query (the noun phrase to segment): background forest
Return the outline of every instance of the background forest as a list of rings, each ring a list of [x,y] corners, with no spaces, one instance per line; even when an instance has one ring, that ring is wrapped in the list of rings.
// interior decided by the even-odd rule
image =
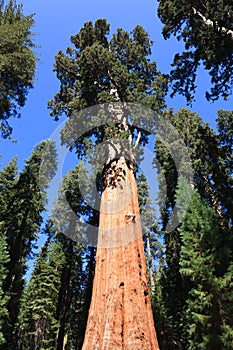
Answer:
[[[175,137],[169,148],[158,138],[148,143],[153,157],[153,170],[150,176],[156,182],[151,182],[139,167],[136,171],[137,185],[147,269],[156,332],[161,350],[190,349],[233,349],[233,258],[233,202],[232,154],[233,142],[233,113],[231,109],[233,45],[233,5],[231,1],[176,1],[162,0],[154,3],[150,10],[155,20],[159,20],[165,40],[173,35],[184,44],[173,47],[174,53],[169,58],[169,71],[163,72],[155,62],[150,34],[137,23],[130,29],[109,30],[108,20],[85,21],[72,32],[65,45],[56,53],[54,69],[56,84],[46,102],[45,118],[37,121],[45,129],[46,120],[49,126],[46,139],[39,142],[24,162],[18,158],[7,159],[12,153],[19,154],[17,141],[17,121],[23,128],[24,112],[35,82],[39,48],[33,35],[35,16],[24,12],[24,8],[12,1],[1,1],[0,10],[0,122],[3,165],[0,174],[0,350],[32,350],[36,349],[77,350],[82,348],[92,293],[96,248],[84,240],[76,242],[66,235],[66,225],[71,211],[86,221],[77,228],[79,234],[88,236],[87,225],[98,227],[99,214],[85,202],[79,187],[81,182],[85,188],[93,188],[93,178],[89,177],[84,161],[83,149],[77,149],[60,186],[59,193],[64,193],[69,205],[65,208],[62,196],[57,198],[51,219],[46,213],[49,183],[55,175],[57,167],[55,146],[48,136],[58,125],[51,119],[63,121],[75,111],[105,102],[114,102],[114,97],[109,95],[109,88],[116,87],[121,98],[127,102],[137,102],[158,112],[160,116],[177,130],[189,153],[190,164],[182,164],[182,170],[192,166],[193,178],[189,181],[178,173],[171,149],[180,152],[179,145]],[[212,116],[203,118],[194,111],[196,100],[206,98],[204,114]],[[210,78],[210,84],[198,90],[199,74]],[[175,225],[177,211],[183,214],[181,222]],[[215,118],[212,111],[214,106],[220,106]],[[41,165],[46,158],[45,171],[41,175]],[[97,179],[98,192],[102,191],[100,179]],[[24,131],[31,134],[27,124]],[[202,104],[197,107],[201,114]],[[149,139],[144,135],[144,144]],[[100,138],[98,129],[95,136]],[[32,109],[30,119],[34,118]]]

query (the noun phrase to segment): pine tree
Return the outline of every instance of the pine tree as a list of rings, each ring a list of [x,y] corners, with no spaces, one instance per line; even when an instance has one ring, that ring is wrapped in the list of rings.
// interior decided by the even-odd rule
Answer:
[[[230,179],[228,165],[229,165],[230,153],[224,153],[224,147],[221,146],[219,137],[221,132],[220,130],[218,134],[211,129],[208,123],[203,122],[200,116],[186,109],[181,109],[174,115],[172,111],[164,114],[164,118],[174,126],[189,153],[188,162],[179,165],[179,172],[187,177],[187,168],[191,166],[191,172],[190,183],[197,188],[201,196],[206,199],[222,219],[228,217],[232,211],[231,202],[227,193],[232,195],[232,184]],[[158,140],[156,144],[156,149],[157,159],[162,167],[161,179],[165,175],[168,195],[164,214],[175,206],[174,199],[178,176],[176,167],[177,166],[172,159],[172,155],[168,152],[178,153],[180,158],[182,159],[181,151],[177,147],[176,141],[174,138],[174,145],[170,144],[170,151]],[[161,186],[162,194],[164,192]]]
[[[6,277],[7,275],[7,270],[6,266],[9,261],[9,255],[7,251],[7,247],[6,238],[2,233],[2,226],[0,222],[0,275],[0,345],[4,344],[5,342],[4,332],[2,331],[3,325],[6,320],[8,315],[7,304],[8,300],[8,296],[4,293],[3,289],[3,285]]]
[[[36,59],[33,50],[35,46],[31,40],[31,28],[34,23],[33,15],[27,16],[23,16],[22,5],[17,5],[15,0],[9,0],[7,5],[3,6],[5,1],[1,0],[0,5],[0,33],[1,41],[0,48],[0,69],[1,73],[0,78],[0,88],[1,92],[0,107],[0,123],[1,135],[5,138],[10,136],[12,132],[12,128],[7,121],[11,117],[20,116],[19,109],[20,107],[24,106],[28,90],[32,87],[35,70]]]
[[[30,255],[36,235],[39,231],[42,220],[42,213],[45,207],[45,194],[44,192],[49,180],[53,174],[55,165],[53,161],[54,154],[54,150],[50,141],[48,142],[43,142],[36,147],[31,157],[26,161],[26,165],[18,176],[15,159],[1,172],[0,181],[2,205],[1,210],[1,226],[6,238],[9,260],[7,264],[7,274],[3,284],[3,289],[8,298],[7,306],[8,314],[3,326],[3,331],[6,342],[3,349],[15,349],[16,336],[15,333],[15,326],[19,311],[19,303],[25,282],[24,277],[26,270],[26,260]],[[43,156],[45,162],[47,157],[48,163],[46,168],[46,172],[40,174],[40,167]],[[41,174],[41,181],[38,179]]]
[[[231,233],[231,202],[229,198],[232,192],[232,181],[229,170],[230,152],[223,147],[224,142],[220,141],[226,133],[222,127],[222,135],[216,133],[210,128],[208,124],[203,122],[200,116],[185,109],[181,109],[175,115],[171,110],[165,113],[164,118],[175,127],[179,134],[179,136],[189,153],[189,157],[182,156],[182,148],[176,137],[170,142],[169,147],[165,146],[157,137],[155,150],[156,154],[156,161],[160,163],[159,180],[159,184],[160,190],[159,201],[161,208],[162,229],[165,233],[164,237],[166,250],[166,263],[163,270],[161,278],[161,283],[162,293],[167,317],[167,322],[164,326],[163,333],[166,334],[165,341],[173,345],[175,349],[181,346],[186,346],[184,342],[184,335],[183,312],[187,296],[187,292],[186,283],[190,284],[185,277],[181,274],[180,267],[180,255],[182,243],[179,231],[175,229],[170,230],[170,227],[176,227],[183,220],[190,198],[186,193],[183,197],[181,201],[187,205],[181,210],[177,208],[176,192],[180,176],[184,175],[190,186],[197,189],[202,198],[206,200],[216,213],[223,232],[221,246],[226,246],[229,248],[232,244]],[[190,164],[192,171],[189,173]],[[166,198],[164,202],[164,194],[166,194]]]
[[[226,276],[227,269],[231,266],[229,258],[230,250],[226,245],[221,246],[222,236],[221,228],[217,214],[214,211],[205,201],[201,199],[200,195],[194,190],[192,195],[192,199],[184,221],[179,230],[182,242],[180,264],[181,272],[189,282],[189,288],[186,302],[185,315],[185,323],[184,327],[188,344],[188,349],[224,349],[229,347],[221,341],[224,336],[225,328],[232,326],[230,322],[222,315],[229,312],[228,305],[223,305],[221,295],[223,291],[221,285]],[[177,195],[179,200],[180,191],[184,192],[184,186],[179,187]],[[229,296],[229,291],[225,292]]]
[[[8,305],[10,299],[10,295],[8,294],[5,286],[7,278],[9,274],[9,269],[10,257],[8,245],[7,226],[10,222],[13,215],[9,210],[9,203],[12,202],[15,194],[14,190],[18,180],[18,176],[17,159],[13,158],[5,168],[0,171],[0,197],[1,201],[0,216],[0,223],[1,221],[0,229],[2,256],[1,268],[3,274],[1,278],[1,284],[2,298],[3,306],[1,316],[1,333],[2,335],[0,344],[0,348],[6,349],[7,345],[6,343],[8,339],[6,330],[10,325],[11,321],[9,312]],[[7,260],[5,261],[6,256]]]
[[[84,214],[87,220],[90,215],[88,206],[84,202],[79,190],[79,183],[82,177],[82,184],[88,185],[89,181],[86,175],[86,170],[81,161],[74,170],[69,170],[64,179],[59,192],[59,196],[55,205],[52,216],[46,227],[45,232],[48,236],[48,240],[37,259],[35,268],[31,279],[28,286],[24,292],[19,321],[18,343],[19,349],[49,348],[58,350],[67,347],[71,349],[81,349],[84,336],[87,318],[87,314],[90,303],[90,289],[92,285],[94,266],[92,266],[94,259],[92,253],[94,248],[86,248],[79,242],[84,240],[86,231],[84,225],[78,225],[78,219]],[[53,267],[57,260],[57,268]],[[53,255],[49,256],[52,250]],[[71,226],[66,224],[70,222]],[[73,240],[76,239],[77,243]]]
[[[24,292],[21,304],[21,310],[19,320],[19,330],[18,349],[55,349],[58,329],[59,325],[59,321],[56,314],[57,310],[59,292],[61,285],[61,280],[62,268],[64,265],[65,261],[63,249],[61,242],[55,240],[50,243],[47,242],[42,248],[38,256],[32,276]]]
[[[92,237],[88,237],[88,232],[86,226],[80,221],[82,220],[93,225],[98,225],[98,216],[95,217],[96,212],[84,200],[80,191],[80,183],[84,194],[89,189],[87,193],[92,192],[93,181],[89,177],[82,161],[73,170],[69,170],[63,181],[58,200],[53,211],[53,221],[61,234],[64,235],[62,239],[65,256],[65,263],[62,271],[58,310],[59,320],[59,325],[57,345],[57,350],[63,349],[64,345],[72,349],[81,349],[83,342],[91,296],[94,269],[95,251],[94,247],[83,247],[92,241]]]
[[[220,339],[224,349],[229,350],[232,348],[233,340],[233,324],[231,315],[232,315],[233,310],[232,306],[233,304],[232,300],[233,290],[232,278],[233,274],[233,264],[231,259],[231,263],[227,271],[219,280],[219,300],[221,316],[221,332]],[[231,256],[232,258],[232,253]]]
[[[61,84],[60,90],[49,104],[52,110],[51,114],[58,120],[61,113],[65,112],[69,118],[62,135],[62,140],[71,148],[75,148],[77,155],[81,158],[85,153],[85,149],[106,140],[106,159],[102,179],[102,191],[96,264],[92,298],[83,349],[123,348],[127,344],[132,347],[144,347],[148,349],[158,349],[153,321],[146,274],[146,268],[139,215],[136,184],[131,151],[133,139],[135,146],[147,141],[146,123],[152,126],[155,122],[152,116],[142,123],[141,129],[130,123],[127,119],[124,110],[125,105],[118,105],[124,102],[135,102],[143,104],[158,111],[164,107],[164,94],[167,89],[167,79],[157,71],[155,62],[150,62],[149,57],[151,53],[151,42],[146,33],[141,26],[136,26],[130,34],[120,29],[108,41],[109,27],[105,20],[97,20],[94,25],[90,22],[86,23],[79,33],[71,38],[74,48],[68,48],[66,55],[60,51],[57,55],[54,69]],[[105,125],[93,125],[89,133],[85,132],[79,140],[72,130],[86,130],[88,120],[83,121],[74,114],[87,107],[91,107],[99,103],[118,103],[113,109],[107,107],[107,116],[104,109],[97,115],[92,116],[92,121],[98,121],[100,117],[106,121]],[[123,197],[129,192],[130,199],[122,212],[117,208],[122,204],[118,198],[119,190]],[[116,213],[112,214],[110,206],[116,201]],[[126,110],[127,115],[134,117],[134,111]],[[130,243],[122,245],[124,238],[130,239]],[[141,115],[137,114],[134,119],[140,123]],[[126,232],[121,236],[120,222]],[[126,145],[131,144],[128,152]],[[118,141],[112,142],[113,137]]]
[[[221,168],[222,172],[220,176],[219,185],[221,185],[220,189],[223,194],[225,201],[226,205],[224,205],[224,217],[232,227],[233,217],[232,213],[233,213],[232,199],[233,193],[233,155],[232,157],[233,151],[233,111],[219,110],[218,115],[217,122],[218,138],[219,158],[218,161]]]

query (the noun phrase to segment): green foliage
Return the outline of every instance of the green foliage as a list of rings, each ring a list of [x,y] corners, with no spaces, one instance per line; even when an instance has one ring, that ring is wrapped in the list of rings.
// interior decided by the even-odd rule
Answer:
[[[98,224],[94,220],[94,215],[90,209],[84,202],[80,192],[80,184],[84,192],[89,183],[83,163],[81,161],[75,169],[68,171],[60,189],[60,195],[55,206],[51,220],[47,223],[45,232],[48,236],[48,240],[38,256],[31,279],[23,295],[18,326],[18,343],[19,349],[54,349],[59,350],[68,349],[81,349],[84,336],[91,296],[94,268],[95,248],[85,248],[80,242],[87,243],[85,226],[80,224],[80,217],[85,216],[87,221],[92,221],[93,226]]]
[[[8,313],[3,326],[3,332],[6,340],[5,349],[11,349],[15,347],[15,326],[19,311],[19,303],[25,282],[24,277],[26,270],[26,261],[31,255],[37,234],[43,221],[42,214],[45,208],[45,203],[46,199],[44,193],[46,187],[54,172],[55,163],[53,162],[54,156],[53,144],[49,141],[36,146],[34,151],[31,156],[26,162],[24,169],[18,174],[16,159],[13,159],[0,173],[0,196],[2,203],[0,212],[1,228],[2,233],[6,236],[7,247],[7,251],[9,255],[9,260],[6,266],[7,270],[7,274],[3,284],[3,289],[5,294],[8,298],[7,307]],[[42,181],[40,181],[40,168],[43,157],[49,161],[46,167],[46,173],[42,171]]]
[[[178,40],[183,40],[185,45],[184,52],[175,54],[173,64],[174,68],[171,72],[171,77],[173,88],[172,96],[177,92],[184,95],[189,103],[192,101],[196,87],[195,83],[198,68],[201,63],[210,74],[212,86],[210,92],[205,93],[208,100],[216,100],[220,96],[226,99],[232,93],[233,75],[233,14],[231,2],[219,0],[192,1],[186,0],[181,2],[177,0],[159,0],[158,14],[164,26],[163,31],[164,38],[167,39],[172,35],[176,35]]]
[[[137,26],[129,33],[119,28],[109,40],[109,32],[110,28],[105,19],[98,19],[95,23],[89,22],[84,24],[79,33],[71,37],[72,47],[68,47],[65,54],[60,50],[56,56],[54,69],[60,82],[60,90],[49,103],[51,114],[57,121],[64,112],[70,118],[65,127],[62,134],[63,142],[76,149],[77,154],[81,159],[85,153],[85,148],[109,138],[109,134],[119,139],[130,140],[130,136],[135,140],[138,134],[138,128],[129,121],[129,115],[125,116],[121,107],[114,119],[109,116],[115,113],[110,113],[108,108],[103,105],[102,110],[95,112],[93,108],[91,113],[82,120],[86,113],[78,114],[83,109],[101,104],[107,104],[111,102],[122,103],[126,102],[149,107],[159,112],[165,106],[164,101],[167,88],[167,78],[157,70],[156,63],[150,60],[152,42],[145,31],[141,26]],[[141,142],[145,142],[148,136],[142,131]],[[154,122],[150,116],[147,124],[151,126]],[[84,131],[78,139],[77,134],[80,129]],[[143,128],[147,127],[146,122]]]
[[[183,108],[175,114],[171,111],[164,114],[165,119],[174,126],[183,142],[189,157],[184,157],[175,137],[167,149],[158,139],[155,145],[156,158],[162,168],[159,174],[159,181],[161,192],[164,195],[164,186],[163,179],[165,176],[167,189],[167,197],[164,212],[164,221],[168,211],[174,208],[175,204],[174,198],[177,185],[178,176],[177,171],[188,179],[190,183],[197,188],[202,197],[206,199],[219,215],[230,221],[232,213],[232,202],[230,198],[232,195],[232,179],[229,173],[229,162],[231,158],[231,145],[226,152],[226,147],[221,145],[221,139],[225,133],[224,128],[220,132],[221,126],[219,126],[219,134],[215,133],[207,123],[203,122],[200,116],[188,110]],[[221,111],[225,115],[231,112]],[[176,154],[179,154],[179,159],[175,158]],[[176,160],[176,165],[174,162],[174,157]],[[189,170],[191,175],[189,180]]]
[[[59,322],[56,316],[59,292],[61,285],[61,275],[65,260],[62,244],[58,241],[53,242],[45,245],[38,256],[33,273],[28,285],[25,290],[22,299],[21,306],[21,310],[19,318],[19,338],[18,345],[20,349],[55,349],[56,335],[58,331]]]
[[[225,201],[227,204],[225,207],[225,217],[233,223],[233,205],[232,201],[233,193],[233,111],[219,110],[218,113],[217,123],[218,135],[219,157],[219,165],[222,169],[222,173],[224,173],[224,177],[222,176],[221,186],[221,190],[224,195]]]
[[[148,271],[148,275],[151,288],[153,292],[154,286],[154,279],[153,275],[161,262],[163,257],[163,250],[162,239],[159,234],[156,220],[156,212],[155,207],[151,198],[149,186],[145,176],[142,172],[137,175],[138,202],[139,202],[140,215],[144,245],[145,250],[146,260]]]
[[[155,312],[159,320],[159,336],[161,349],[179,349],[212,348],[229,348],[232,340],[231,323],[228,317],[231,309],[227,301],[230,296],[231,287],[229,281],[231,268],[232,240],[232,191],[232,171],[231,112],[220,110],[218,120],[218,133],[214,132],[207,123],[203,122],[200,116],[185,109],[181,109],[175,115],[171,111],[164,113],[164,118],[176,128],[188,151],[190,161],[186,163],[187,157],[181,157],[174,163],[174,155],[182,155],[182,147],[175,136],[169,145],[164,145],[158,137],[155,144],[156,160],[160,165],[158,176],[160,192],[159,199],[161,214],[161,224],[164,232],[166,260],[165,265],[161,266],[158,287],[159,293],[162,297],[162,313]],[[178,217],[179,228],[170,232],[164,230],[170,227],[168,223]],[[189,168],[191,164],[193,176],[189,177]],[[185,219],[187,209],[189,214]],[[224,288],[225,282],[229,287]],[[224,302],[229,306],[224,307]]]
[[[224,349],[229,350],[232,348],[233,340],[233,326],[232,315],[231,317],[233,310],[233,285],[232,281],[233,271],[233,264],[232,261],[227,271],[222,277],[219,281],[219,289],[220,291],[219,296],[219,300],[222,319],[221,326],[221,334],[220,338],[223,345]]]
[[[0,8],[0,89],[1,93],[0,104],[0,125],[1,135],[5,138],[11,136],[12,130],[7,120],[11,117],[20,117],[19,108],[20,107],[24,106],[28,90],[32,87],[35,70],[36,58],[32,50],[35,46],[31,40],[32,33],[31,33],[30,29],[34,23],[33,15],[25,16],[23,14],[21,5],[16,5],[16,0],[9,0],[8,4],[4,7],[4,1],[1,1]]]
[[[69,170],[64,179],[60,191],[60,195],[55,206],[53,213],[53,221],[57,230],[64,235],[62,239],[65,256],[65,263],[63,267],[58,307],[59,323],[57,346],[57,350],[63,350],[64,345],[69,349],[81,349],[84,337],[89,308],[91,300],[95,261],[95,250],[94,246],[97,244],[97,229],[99,216],[99,212],[93,208],[98,208],[97,198],[92,196],[95,189],[96,184],[88,174],[83,162],[81,161],[73,170]]]
[[[164,102],[164,94],[166,90],[166,81],[160,80],[164,77],[157,71],[155,62],[150,62],[148,56],[151,56],[151,47],[152,43],[147,34],[141,26],[136,26],[131,33],[126,32],[119,28],[110,41],[108,38],[110,26],[104,19],[98,19],[94,25],[90,22],[85,23],[78,34],[71,37],[71,41],[75,48],[68,47],[65,55],[61,50],[57,55],[54,68],[61,83],[60,90],[55,96],[54,100],[49,102],[52,111],[51,113],[57,120],[62,112],[66,112],[68,116],[75,110],[80,110],[97,104],[117,101],[126,102],[141,102],[146,105],[150,100],[149,107],[160,107]],[[109,93],[112,88],[117,90],[118,97]]]
[[[9,261],[9,255],[7,251],[7,247],[6,238],[2,233],[2,223],[0,223],[0,346],[5,343],[5,340],[4,335],[2,330],[4,322],[6,321],[6,318],[8,314],[7,307],[7,303],[9,299],[9,297],[5,294],[3,290],[3,286],[5,279],[7,275],[7,264]]]
[[[181,273],[188,279],[191,286],[187,296],[185,312],[185,324],[186,338],[188,342],[188,349],[221,349],[229,348],[226,339],[232,340],[232,333],[228,331],[232,326],[232,322],[229,318],[229,302],[224,305],[223,300],[232,293],[232,285],[229,290],[223,288],[224,283],[229,283],[229,272],[225,268],[229,267],[230,255],[229,257],[230,249],[225,245],[220,245],[223,233],[219,224],[217,215],[212,208],[208,207],[207,203],[201,199],[199,194],[194,190],[192,199],[184,221],[179,231],[181,235],[182,242],[180,263]]]

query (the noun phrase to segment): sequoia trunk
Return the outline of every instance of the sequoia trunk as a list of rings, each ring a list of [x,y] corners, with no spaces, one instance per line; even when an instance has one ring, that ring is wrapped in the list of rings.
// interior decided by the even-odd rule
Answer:
[[[96,263],[92,297],[84,342],[82,350],[155,350],[159,349],[154,325],[148,285],[139,211],[136,181],[132,165],[123,156],[111,162],[105,170],[104,179],[104,189],[102,194]]]

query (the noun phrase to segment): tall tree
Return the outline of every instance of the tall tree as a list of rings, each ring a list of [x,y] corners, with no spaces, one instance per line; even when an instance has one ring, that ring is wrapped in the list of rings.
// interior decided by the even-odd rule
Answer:
[[[228,197],[232,195],[232,179],[229,167],[231,163],[231,146],[228,141],[228,147],[224,146],[225,141],[221,140],[226,136],[230,142],[231,138],[229,128],[226,121],[223,128],[219,125],[219,133],[214,132],[210,127],[208,123],[204,122],[201,117],[187,109],[182,108],[175,114],[171,111],[165,113],[164,118],[174,126],[189,153],[189,163],[180,164],[180,169],[185,174],[187,167],[191,165],[193,175],[190,179],[190,183],[197,188],[202,197],[206,199],[215,209],[218,215],[230,219],[232,211],[232,204]],[[166,208],[165,212],[171,209],[175,206],[175,192],[177,184],[178,175],[176,166],[168,149],[157,139],[155,151],[157,155],[156,156],[162,167],[160,186],[163,185],[162,179],[165,175],[167,187],[167,195]],[[175,139],[169,148],[175,152],[180,152]],[[222,115],[229,115],[227,111],[222,111]]]
[[[180,262],[181,272],[185,278],[189,281],[189,285],[185,308],[184,325],[185,338],[187,343],[185,348],[192,349],[229,349],[229,343],[232,347],[232,332],[230,331],[232,323],[227,315],[231,312],[231,308],[226,300],[232,294],[232,286],[228,285],[229,273],[229,268],[232,269],[232,264],[229,246],[221,244],[223,235],[218,216],[215,212],[200,196],[197,191],[193,191],[192,198],[183,223],[179,229],[181,236],[182,245]],[[190,187],[180,182],[177,194],[177,198],[181,205],[180,191],[187,195],[188,187],[190,192]],[[226,282],[229,289],[223,288]],[[223,300],[227,303],[224,305]]]
[[[83,248],[88,241],[87,236],[87,229],[80,219],[87,222],[92,221],[92,224],[98,224],[98,218],[96,218],[97,222],[93,222],[93,211],[84,200],[80,191],[80,183],[82,183],[82,190],[92,187],[82,160],[73,170],[69,170],[63,181],[59,197],[53,212],[53,221],[57,229],[62,235],[60,238],[63,246],[65,261],[62,271],[61,280],[61,286],[59,292],[59,300],[57,308],[59,323],[56,350],[62,350],[66,346],[76,349],[81,349],[84,337],[88,311],[90,305],[94,268],[95,248],[91,247]]]
[[[140,213],[142,229],[147,268],[150,287],[152,294],[155,292],[155,272],[161,262],[163,254],[162,250],[163,248],[162,239],[158,232],[158,224],[156,221],[156,213],[155,206],[151,198],[150,189],[148,183],[144,174],[140,172],[137,177],[138,197]]]
[[[166,263],[162,269],[161,284],[161,291],[167,320],[161,327],[163,348],[168,347],[172,349],[187,348],[187,334],[185,330],[188,323],[186,317],[188,313],[184,313],[188,298],[188,294],[191,290],[193,281],[181,271],[181,257],[184,247],[184,238],[181,234],[183,228],[182,221],[187,210],[191,211],[190,222],[195,215],[197,221],[205,222],[202,232],[208,236],[209,228],[215,236],[211,244],[213,249],[218,251],[220,255],[213,252],[210,258],[216,261],[209,278],[218,290],[216,297],[217,303],[222,304],[221,294],[225,294],[219,285],[226,283],[231,288],[228,280],[231,269],[231,255],[228,251],[232,251],[232,229],[231,208],[232,204],[228,197],[232,195],[232,175],[230,171],[231,163],[231,132],[227,122],[231,115],[230,111],[222,111],[219,117],[219,134],[215,133],[199,116],[185,109],[180,109],[178,113],[166,112],[163,118],[168,118],[169,122],[174,125],[189,152],[189,164],[185,162],[180,165],[181,175],[177,172],[177,158],[175,164],[172,154],[180,154],[179,144],[175,138],[167,147],[157,138],[155,149],[157,160],[160,164],[159,179],[160,192],[159,201],[161,205],[162,228],[165,232],[164,236],[166,253]],[[199,198],[189,209],[190,191],[184,191],[189,187],[197,189]],[[193,176],[185,176],[189,184],[180,183],[182,171],[186,175],[186,170],[191,163]],[[193,241],[198,236],[199,232],[195,224],[189,223],[189,229],[193,235]],[[177,189],[178,185],[184,190],[182,198],[177,199]],[[178,217],[174,224],[181,227],[169,231],[171,221]],[[190,261],[190,253],[191,249],[187,248],[186,257]],[[183,209],[177,208],[177,202],[183,203]],[[221,329],[218,333],[219,339],[223,337]],[[205,215],[205,219],[201,216],[201,209]],[[203,337],[207,336],[203,327]],[[231,339],[230,333],[225,339]],[[225,265],[221,255],[225,257]],[[195,210],[200,214],[194,215]],[[201,244],[198,239],[196,244]],[[219,271],[216,266],[221,266]],[[166,192],[164,186],[164,181],[166,185]],[[164,194],[166,199],[162,201]],[[199,344],[196,338],[195,344]],[[221,320],[223,326],[225,321]],[[226,329],[231,328],[226,325]]]
[[[225,99],[232,93],[233,77],[233,18],[232,3],[229,1],[216,0],[194,1],[185,0],[181,2],[177,0],[158,0],[159,4],[158,10],[158,14],[164,26],[163,31],[164,38],[167,39],[173,35],[177,36],[177,40],[183,40],[185,44],[185,48],[184,52],[175,54],[173,64],[174,68],[171,72],[171,77],[173,88],[173,95],[178,92],[184,95],[189,103],[192,101],[196,87],[195,83],[198,67],[202,64],[210,74],[212,86],[210,92],[206,92],[206,96],[208,100],[216,100],[221,96]]]
[[[164,106],[164,95],[167,83],[165,78],[157,71],[155,62],[150,62],[149,57],[151,53],[151,42],[146,33],[141,26],[136,26],[131,33],[126,32],[119,28],[109,41],[109,26],[104,19],[96,20],[94,26],[92,22],[85,23],[79,33],[71,38],[74,48],[68,48],[66,54],[60,51],[57,55],[54,69],[61,84],[60,90],[49,104],[52,110],[51,114],[57,119],[64,111],[70,119],[63,133],[63,141],[71,147],[75,147],[77,154],[81,157],[89,144],[96,144],[105,141],[107,155],[104,162],[100,159],[103,165],[102,190],[96,264],[92,298],[83,349],[136,348],[158,349],[151,308],[148,286],[137,195],[137,189],[134,171],[131,139],[135,141],[134,146],[147,141],[147,133],[143,131],[147,123],[151,125],[156,122],[152,118],[142,121],[141,129],[128,120],[129,114],[133,119],[135,111],[129,111],[123,102],[134,102],[141,103],[158,111]],[[87,124],[74,114],[84,108],[93,106],[100,103],[110,103],[107,107],[107,116],[104,109],[96,116],[92,114],[92,121],[101,116],[104,124],[93,125],[90,131],[86,130]],[[83,128],[85,132],[77,141],[77,135],[72,134],[72,130],[79,130]],[[134,116],[140,122],[141,115]]]
[[[34,23],[33,15],[27,16],[23,16],[22,5],[17,5],[15,0],[9,0],[7,5],[4,5],[4,0],[1,0],[0,5],[0,90],[1,94],[0,101],[0,125],[1,135],[5,138],[10,136],[12,132],[12,128],[7,121],[11,117],[20,117],[19,108],[24,106],[28,91],[33,85],[33,81],[35,70],[36,59],[33,50],[35,46],[31,40],[31,28]]]
[[[4,322],[6,322],[6,320],[8,313],[7,307],[8,297],[4,292],[3,290],[3,286],[5,279],[7,275],[7,270],[6,266],[9,261],[9,255],[7,251],[7,247],[6,238],[1,231],[0,238],[0,345],[4,344],[5,343],[5,339],[3,330],[2,330]],[[2,229],[2,225],[0,223],[0,230]]]
[[[220,178],[221,190],[224,196],[226,204],[224,210],[224,216],[228,221],[231,226],[233,221],[233,205],[232,201],[233,191],[233,112],[225,110],[219,110],[218,113],[217,124],[218,136],[219,160],[218,158],[219,167],[221,167],[224,177],[221,174]]]
[[[85,240],[86,228],[81,225],[76,217],[85,216],[87,221],[91,215],[91,211],[85,203],[80,193],[79,182],[82,177],[82,184],[89,184],[85,168],[81,161],[73,170],[69,170],[63,181],[51,219],[47,224],[45,230],[48,238],[38,257],[29,283],[23,295],[18,325],[18,349],[36,349],[42,348],[59,350],[65,347],[77,350],[81,349],[84,337],[91,292],[94,268],[94,247],[86,248],[79,242]]]
[[[3,328],[6,341],[4,345],[4,349],[14,349],[16,340],[15,337],[15,323],[16,325],[19,309],[19,302],[25,283],[24,277],[26,270],[26,259],[30,256],[36,235],[40,229],[42,221],[42,213],[45,208],[45,190],[52,175],[55,167],[54,158],[54,149],[52,143],[49,141],[36,146],[34,151],[31,156],[26,162],[24,169],[18,174],[16,160],[14,160],[6,167],[2,171],[0,177],[1,197],[2,201],[1,212],[1,226],[6,238],[9,260],[7,264],[7,275],[4,281],[3,286],[4,293],[8,296],[7,308],[8,312]],[[46,167],[46,171],[40,174],[40,168],[42,157],[46,163],[46,156],[48,162]]]
[[[25,290],[22,299],[21,306],[21,310],[19,318],[19,327],[18,334],[17,349],[49,349],[51,350],[56,348],[56,341],[59,325],[59,321],[57,316],[56,309],[58,304],[59,292],[61,285],[61,279],[62,269],[65,261],[63,248],[61,242],[55,240],[49,243],[47,242],[42,248],[38,256],[33,273],[28,285]]]
[[[1,279],[3,303],[3,307],[1,317],[1,329],[3,336],[4,341],[1,341],[0,348],[4,349],[7,347],[8,335],[8,330],[11,329],[12,331],[12,322],[14,325],[14,321],[12,321],[11,315],[9,309],[9,303],[11,298],[6,287],[6,283],[10,273],[9,269],[10,259],[10,255],[8,241],[8,237],[7,228],[10,224],[15,214],[9,210],[9,203],[13,202],[15,195],[15,188],[17,184],[18,180],[18,176],[17,159],[15,158],[9,162],[9,164],[2,169],[0,173],[0,189],[1,207],[0,211],[1,223],[1,238],[5,240],[6,248],[2,247],[2,249],[6,249],[6,253],[8,256],[7,262],[2,261],[2,268],[4,272],[4,277],[5,278]]]

